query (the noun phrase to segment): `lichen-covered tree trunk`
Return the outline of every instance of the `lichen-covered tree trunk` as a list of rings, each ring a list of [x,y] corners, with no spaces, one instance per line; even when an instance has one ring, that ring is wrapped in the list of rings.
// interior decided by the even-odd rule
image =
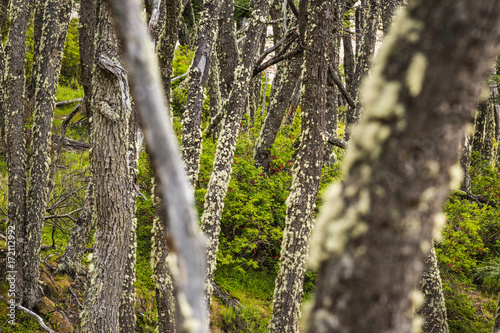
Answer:
[[[332,2],[328,0],[312,0],[308,14],[308,29],[306,33],[304,63],[304,97],[302,105],[300,144],[294,166],[292,184],[287,202],[287,211],[280,254],[279,271],[276,279],[273,303],[273,314],[270,326],[270,333],[289,332],[298,332],[305,267],[305,260],[309,245],[310,234],[313,224],[313,215],[320,182],[324,153],[323,131],[325,131],[326,91],[329,47],[332,36],[334,16],[334,7]]]
[[[63,254],[59,260],[57,269],[59,273],[66,273],[73,277],[84,272],[81,262],[83,256],[85,252],[86,246],[90,239],[90,235],[92,227],[92,212],[94,203],[93,194],[93,184],[91,181],[87,187],[85,200],[67,245]]]
[[[80,0],[78,33],[79,42],[81,81],[84,91],[83,111],[88,117],[92,117],[91,110],[92,78],[92,71],[93,69],[95,56],[94,39],[96,24],[97,4],[97,0]]]
[[[55,108],[56,90],[59,77],[62,56],[72,4],[71,0],[45,0],[36,10],[42,10],[41,21],[35,20],[35,26],[42,25],[41,29],[40,40],[34,40],[33,81],[35,89],[34,102],[35,100],[32,133],[32,143],[28,176],[27,206],[26,221],[26,238],[24,246],[24,255],[25,295],[24,304],[31,309],[38,301],[40,297],[40,287],[39,283],[40,271],[40,255],[42,231],[45,213],[48,201],[48,189],[50,157],[51,134],[53,113]]]
[[[128,170],[129,184],[131,185],[128,197],[131,220],[131,227],[128,235],[127,254],[126,265],[122,268],[125,272],[119,310],[119,318],[120,332],[125,333],[134,332],[136,324],[135,305],[135,285],[136,277],[135,270],[137,246],[137,240],[136,229],[137,225],[136,212],[136,204],[137,190],[132,190],[132,187],[139,188],[137,181],[139,158],[143,138],[143,134],[139,129],[139,117],[137,111],[133,107],[129,120],[129,124],[128,128],[129,132],[129,149],[127,153],[128,163]]]
[[[299,77],[295,85],[295,88],[293,93],[292,96],[289,108],[286,115],[284,122],[285,125],[291,125],[293,122],[295,118],[296,112],[300,102],[301,93],[300,89],[302,80],[301,76],[299,73]]]
[[[4,153],[3,152],[5,145],[5,99],[1,97],[0,102],[0,152]],[[9,16],[9,0],[0,0],[0,27],[3,27],[6,21]],[[0,43],[0,73],[5,73],[5,56],[4,47],[3,43]],[[4,75],[0,75],[0,96],[4,96],[5,92]],[[0,37],[4,41],[4,37],[0,31]]]
[[[220,221],[225,197],[229,183],[238,132],[245,108],[256,55],[259,45],[259,40],[267,20],[270,4],[270,0],[255,0],[253,8],[252,15],[247,32],[247,36],[244,40],[241,55],[240,64],[236,67],[234,77],[234,84],[227,102],[225,104],[227,114],[217,147],[213,168],[205,198],[205,209],[202,216],[202,230],[208,238],[207,255],[207,270],[205,275],[206,289],[205,294],[207,303],[210,302],[212,291],[212,280],[216,264],[216,255],[219,243],[218,238],[220,230]]]
[[[398,7],[403,5],[403,0],[382,0],[381,3],[381,12],[382,24],[384,35],[387,35],[390,30],[394,14]]]
[[[178,36],[179,44],[187,47],[192,50],[196,42],[196,33],[197,25],[196,23],[192,4],[190,0],[183,0],[183,5],[184,5],[181,9],[181,15],[179,24],[178,29]]]
[[[180,0],[165,0],[165,16],[164,25],[156,46],[156,50],[165,97],[168,106],[170,105],[171,89],[171,76],[173,72],[172,64],[174,55],[175,47],[178,37],[178,29],[180,4]]]
[[[289,105],[296,84],[301,72],[301,68],[303,61],[303,55],[299,54],[293,58],[283,62],[278,65],[275,81],[271,89],[269,106],[267,113],[254,149],[254,156],[256,167],[262,167],[266,173],[269,169],[271,157],[271,149]]]
[[[463,179],[460,188],[460,190],[470,193],[471,191],[471,179],[469,171],[470,163],[470,148],[469,139],[468,135],[465,135],[462,151],[462,153],[460,157],[460,165],[462,169],[463,175]]]
[[[484,134],[483,144],[482,144],[480,153],[483,158],[487,161],[491,163],[493,159],[494,155],[495,127],[496,129],[495,112],[494,107],[491,101],[488,100],[487,104]]]
[[[474,127],[474,132],[472,138],[471,147],[472,151],[475,151],[479,153],[483,150],[484,135],[486,124],[488,109],[488,102],[486,101],[479,102],[475,116]]]
[[[500,333],[500,297],[499,295],[499,300],[496,311],[495,317],[495,321],[493,329],[493,333]]]
[[[119,332],[119,309],[128,254],[129,238],[131,230],[134,210],[131,203],[132,189],[128,168],[130,106],[120,88],[119,80],[123,80],[124,72],[119,66],[118,43],[113,22],[106,4],[102,3],[99,10],[96,38],[96,53],[100,65],[94,68],[92,103],[93,110],[91,172],[93,176],[94,196],[94,214],[96,229],[94,251],[89,271],[89,280],[85,294],[81,326],[84,333]],[[110,63],[119,77],[102,67]],[[121,84],[127,90],[126,81]]]
[[[421,307],[417,313],[423,318],[422,333],[448,333],[448,327],[445,303],[440,274],[437,264],[436,254],[433,245],[426,260],[425,269],[422,275],[422,279],[420,282],[419,289],[424,295],[425,299]]]
[[[411,309],[423,300],[422,294],[413,292],[423,271],[425,259],[430,249],[434,231],[438,233],[445,220],[441,210],[453,183],[459,181],[458,149],[478,98],[479,86],[484,83],[496,54],[500,32],[500,6],[493,0],[454,0],[426,1],[410,1],[405,14],[396,18],[392,31],[384,41],[371,74],[363,89],[365,116],[353,133],[353,139],[344,161],[346,176],[343,182],[335,185],[328,191],[311,240],[310,265],[320,269],[314,299],[308,307],[305,325],[309,332],[369,332],[402,333],[411,331]]]
[[[24,110],[24,63],[26,32],[31,10],[31,0],[12,0],[9,12],[11,13],[8,39],[5,46],[5,87],[3,99],[5,103],[5,121],[8,180],[8,226],[9,230],[15,229],[15,244],[9,242],[8,247],[15,246],[15,263],[9,262],[9,271],[16,271],[16,303],[23,303],[24,280],[23,265],[23,257],[25,234],[26,198],[26,176],[25,171],[26,153],[24,143],[24,124],[23,120]]]
[[[363,8],[363,13],[360,18],[362,21],[362,32],[357,35],[356,42],[356,63],[349,92],[357,102],[355,108],[349,108],[347,114],[344,132],[344,139],[347,143],[351,137],[352,128],[359,118],[361,113],[361,106],[359,102],[359,89],[361,80],[367,75],[370,65],[370,60],[374,53],[379,14],[379,2],[376,0],[367,0],[366,8]]]
[[[260,72],[259,74],[252,78],[250,82],[250,86],[248,96],[247,98],[246,113],[248,115],[249,119],[246,125],[243,129],[247,132],[248,126],[255,124],[255,118],[259,103],[262,89],[262,77]],[[265,50],[265,42],[267,33],[266,29],[264,29],[259,42],[259,55]]]
[[[229,1],[227,0],[203,0],[203,8],[199,25],[197,47],[189,73],[189,85],[186,104],[182,120],[182,157],[184,161],[189,180],[194,187],[198,176],[202,146],[202,134],[201,130],[202,114],[202,110],[205,94],[206,87],[208,80],[213,47],[217,36],[218,18],[220,7],[220,1]]]
[[[160,196],[158,192],[158,186],[155,185],[153,189],[153,198],[155,213],[155,217],[153,221],[152,236],[152,241],[151,264],[154,273],[153,278],[155,285],[155,291],[158,319],[158,332],[167,333],[176,333],[176,309],[174,295],[174,287],[169,267],[167,262],[168,250],[168,234],[165,225],[166,225],[161,217],[165,215],[161,213]]]

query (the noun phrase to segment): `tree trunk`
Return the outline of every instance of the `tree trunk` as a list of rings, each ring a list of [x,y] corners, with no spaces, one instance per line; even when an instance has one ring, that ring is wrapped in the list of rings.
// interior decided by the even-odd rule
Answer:
[[[366,8],[362,8],[363,13],[360,13],[363,24],[362,32],[358,33],[356,39],[356,55],[357,55],[355,68],[350,93],[358,102],[359,100],[359,95],[358,94],[361,80],[367,75],[370,65],[371,58],[374,53],[376,38],[376,34],[378,23],[379,5],[377,0],[367,0]],[[344,135],[344,139],[347,143],[351,137],[352,128],[359,118],[361,114],[361,106],[359,102],[356,103],[356,108],[350,108],[347,114]]]
[[[97,0],[80,0],[78,33],[79,35],[79,44],[81,77],[80,81],[83,87],[84,91],[83,111],[85,115],[90,118],[92,115],[91,108],[92,86],[92,73],[95,60],[95,55],[94,38],[96,26],[97,6]]]
[[[5,66],[5,87],[3,99],[5,103],[5,123],[7,154],[8,184],[8,230],[14,230],[15,234],[14,245],[9,242],[8,247],[15,246],[15,263],[9,262],[9,271],[15,271],[16,297],[15,301],[21,305],[24,301],[24,282],[25,276],[23,268],[24,264],[25,219],[26,213],[26,175],[25,171],[26,153],[24,143],[24,124],[23,120],[24,112],[24,64],[26,32],[31,10],[31,0],[12,0],[10,10],[11,14],[8,39],[5,48],[6,61]]]
[[[472,151],[475,151],[479,153],[483,150],[484,134],[486,125],[488,110],[488,105],[487,101],[482,101],[478,103],[474,124],[474,132],[471,145]]]
[[[128,254],[129,240],[134,212],[131,202],[132,188],[128,170],[129,133],[130,103],[123,93],[128,89],[127,83],[123,78],[125,72],[118,64],[108,59],[119,59],[118,50],[118,42],[112,18],[107,5],[103,3],[100,8],[96,38],[96,52],[100,66],[95,67],[93,78],[93,92],[92,141],[91,170],[94,189],[96,226],[94,251],[89,272],[89,281],[85,295],[81,326],[83,332],[120,332],[119,309],[122,293]]]
[[[495,111],[493,105],[489,99],[487,105],[487,110],[485,122],[485,127],[483,143],[480,151],[481,155],[484,159],[490,163],[492,162],[494,155],[495,128],[496,127],[495,116]]]
[[[87,187],[86,195],[84,203],[69,240],[64,252],[64,253],[59,260],[57,271],[62,274],[66,273],[73,277],[79,274],[85,273],[81,263],[81,261],[85,251],[86,245],[90,240],[90,235],[92,227],[92,212],[94,204],[93,193],[93,183],[91,182]]]
[[[498,305],[496,310],[495,321],[493,331],[493,333],[500,333],[500,296],[499,299]]]
[[[426,260],[424,273],[423,273],[419,288],[425,298],[424,303],[417,313],[423,318],[422,333],[449,333],[448,327],[445,303],[440,274],[437,264],[436,254],[433,245]]]
[[[205,333],[208,329],[207,311],[203,299],[203,272],[205,271],[203,253],[205,249],[204,240],[197,228],[193,191],[190,186],[180,159],[177,143],[169,119],[165,113],[166,108],[159,80],[155,58],[150,47],[146,26],[141,18],[138,3],[134,0],[109,0],[113,10],[119,29],[123,55],[130,77],[130,85],[136,107],[140,114],[146,140],[157,179],[160,185],[159,190],[163,199],[163,214],[168,214],[168,219],[164,219],[173,238],[171,260],[176,270],[174,276],[177,304],[180,308],[177,312],[177,325],[187,332]]]
[[[381,12],[382,24],[384,35],[385,36],[387,35],[390,30],[390,29],[394,15],[394,14],[398,7],[403,5],[403,0],[382,0],[381,3]]]
[[[308,311],[306,324],[309,332],[411,332],[412,293],[424,268],[423,264],[431,244],[434,230],[438,231],[445,218],[441,212],[444,201],[448,198],[451,180],[457,181],[458,149],[482,84],[489,73],[497,50],[500,33],[500,8],[496,1],[445,0],[441,1],[412,1],[408,6],[406,14],[398,17],[376,60],[370,77],[364,86],[365,117],[355,130],[344,164],[347,173],[344,181],[333,186],[328,192],[311,241],[311,266],[320,268],[315,297]],[[449,83],[448,77],[457,78]]]
[[[295,87],[290,104],[287,114],[285,118],[285,125],[289,125],[293,124],[298,106],[300,102],[301,93],[300,90],[302,79],[300,73],[295,86]]]
[[[161,216],[165,216],[161,212],[160,193],[158,193],[158,186],[154,185],[153,196],[155,212],[155,217],[153,221],[151,263],[154,274],[153,279],[156,290],[156,299],[158,319],[158,332],[167,333],[176,333],[176,309],[174,295],[174,288],[170,270],[167,263],[168,249],[168,234]]]
[[[171,88],[171,78],[173,71],[172,66],[175,48],[178,37],[178,26],[179,20],[180,0],[165,0],[165,17],[163,29],[156,45],[156,49],[163,87],[166,102],[170,110]]]
[[[229,183],[238,132],[246,104],[255,61],[259,45],[259,41],[267,19],[270,5],[270,0],[256,0],[253,7],[252,18],[247,29],[247,35],[243,42],[240,64],[236,68],[233,88],[228,100],[225,105],[227,112],[224,124],[217,147],[213,168],[205,198],[205,209],[202,216],[202,230],[208,238],[207,257],[207,270],[205,276],[206,287],[205,298],[208,305],[212,292],[212,280],[216,264],[216,255],[218,248],[218,238],[220,230],[220,221],[225,197]]]
[[[68,0],[47,0],[36,9],[43,11],[40,15],[41,21],[35,20],[35,29],[42,24],[40,40],[35,40],[33,63],[33,81],[35,89],[34,102],[35,100],[32,134],[32,143],[28,175],[28,180],[26,224],[26,238],[24,246],[24,256],[25,296],[24,303],[27,308],[31,309],[40,300],[40,255],[42,232],[44,217],[48,202],[48,193],[51,135],[53,113],[55,108],[56,92],[65,40],[71,12],[72,2]]]
[[[199,25],[197,46],[191,67],[189,71],[189,85],[186,104],[182,120],[182,156],[190,182],[194,188],[198,176],[202,146],[202,136],[201,127],[203,102],[204,102],[206,86],[208,81],[213,45],[217,36],[218,18],[220,6],[219,1],[213,0],[204,0],[201,14],[201,20]]]
[[[300,54],[295,57],[279,64],[277,70],[274,83],[271,90],[269,107],[258,138],[255,145],[254,152],[254,156],[256,167],[262,167],[265,172],[269,171],[271,156],[271,149],[277,135],[293,94],[295,86],[300,75],[304,56]]]
[[[469,139],[468,135],[465,135],[465,137],[462,152],[460,159],[460,165],[462,169],[463,173],[463,179],[461,185],[460,190],[470,193],[471,191],[471,179],[469,171],[470,165],[470,148]]]
[[[334,7],[332,2],[328,0],[312,0],[308,14],[308,28],[305,41],[306,51],[304,66],[304,97],[302,105],[300,144],[293,171],[292,184],[287,202],[287,211],[280,255],[279,270],[275,285],[273,304],[273,315],[270,325],[270,333],[287,332],[298,332],[305,266],[306,255],[309,247],[309,240],[313,222],[312,219],[320,182],[325,143],[322,135],[325,130],[326,92],[329,46],[332,36],[334,16]]]

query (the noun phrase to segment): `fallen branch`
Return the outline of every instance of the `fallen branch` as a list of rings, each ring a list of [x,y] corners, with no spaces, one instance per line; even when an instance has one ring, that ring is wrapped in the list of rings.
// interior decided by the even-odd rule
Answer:
[[[189,71],[185,73],[171,79],[171,83],[172,83],[187,76],[189,73]]]
[[[65,137],[62,146],[66,149],[86,150],[91,148],[91,144],[81,141],[74,140],[69,138]],[[52,141],[54,144],[58,144],[59,140],[59,138],[52,137]]]
[[[56,332],[46,325],[41,317],[34,312],[18,304],[16,304],[16,307],[20,310],[30,315],[35,318],[43,329],[50,333],[56,333]],[[9,300],[5,297],[2,295],[0,295],[1,298],[8,304],[10,304],[10,300]]]
[[[230,306],[237,309],[241,309],[244,308],[243,304],[237,299],[233,297],[221,289],[216,283],[212,281],[213,293],[214,296],[221,300],[224,305],[226,306]]]
[[[71,293],[75,298],[77,303],[80,308],[83,308],[83,306],[79,301],[78,297],[77,296],[71,288],[70,286],[69,289]]]
[[[57,333],[54,331],[46,325],[41,317],[34,312],[20,305],[16,305],[19,309],[35,318],[43,329],[50,333]]]
[[[75,99],[69,100],[56,102],[55,107],[59,107],[70,104],[78,103],[84,100],[82,99],[84,98],[77,98],[79,99]]]

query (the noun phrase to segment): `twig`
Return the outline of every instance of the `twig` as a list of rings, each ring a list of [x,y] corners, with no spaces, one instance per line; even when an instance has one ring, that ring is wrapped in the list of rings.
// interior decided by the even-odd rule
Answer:
[[[75,297],[76,301],[80,308],[83,308],[83,306],[79,301],[78,297],[77,296],[71,288],[70,286],[69,289],[72,295]]]
[[[281,61],[289,59],[295,56],[304,50],[300,47],[298,47],[298,48],[282,55],[276,56],[259,66],[258,66],[254,69],[253,74],[254,77],[261,72],[267,68]]]
[[[346,149],[348,145],[345,141],[339,138],[337,138],[325,132],[322,133],[322,134],[325,141],[331,144],[331,145],[339,147],[343,149]]]
[[[351,108],[355,109],[356,108],[356,104],[353,99],[349,93],[345,88],[342,83],[341,79],[337,76],[335,71],[334,70],[332,65],[330,63],[329,68],[329,76],[337,86],[344,97]]]
[[[496,201],[491,201],[482,196],[478,195],[475,195],[469,192],[461,191],[457,191],[459,192],[455,194],[458,196],[467,199],[467,200],[487,205],[493,207],[498,207],[498,203],[494,202]]]
[[[49,219],[62,218],[67,217],[73,220],[74,220],[71,215],[82,210],[82,208],[78,208],[66,214],[56,215],[58,214],[49,215],[44,217],[44,219]]]
[[[41,317],[32,311],[20,305],[17,305],[18,308],[28,314],[35,318],[43,329],[50,333],[57,333],[54,331],[46,325]]]
[[[189,74],[189,71],[185,73],[171,79],[171,82],[174,82],[183,78]]]
[[[82,99],[84,98],[77,98],[79,99],[75,99],[69,100],[56,102],[55,105],[57,107],[59,107],[70,104],[78,103],[84,100]]]

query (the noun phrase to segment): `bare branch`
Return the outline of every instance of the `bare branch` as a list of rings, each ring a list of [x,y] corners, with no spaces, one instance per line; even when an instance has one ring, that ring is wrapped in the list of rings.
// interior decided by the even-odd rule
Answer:
[[[332,65],[330,63],[329,68],[329,77],[337,86],[344,97],[351,108],[356,108],[356,104],[351,96],[344,86],[341,79],[337,76],[335,70],[334,70]]]
[[[76,99],[68,100],[64,101],[60,101],[55,103],[55,107],[59,107],[70,104],[78,103],[84,100],[82,99],[84,98],[80,98]]]

